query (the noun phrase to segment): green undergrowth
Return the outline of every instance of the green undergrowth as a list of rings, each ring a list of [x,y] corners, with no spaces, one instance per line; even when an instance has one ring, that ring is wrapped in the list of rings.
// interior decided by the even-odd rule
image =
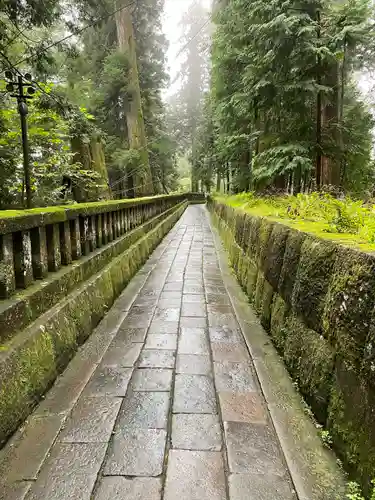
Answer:
[[[350,482],[348,483],[347,492],[344,499],[348,500],[366,500],[362,493],[360,486],[355,482]],[[372,493],[368,500],[375,500],[375,481],[372,481],[374,488]]]
[[[222,202],[232,207],[244,210],[258,216],[266,217],[285,224],[296,229],[309,233],[353,247],[359,248],[364,251],[371,252],[375,251],[375,205],[365,206],[362,201],[356,201],[349,198],[338,200],[328,194],[315,193],[307,194],[299,194],[295,196],[277,196],[259,197],[250,192],[231,196],[217,195],[213,196],[218,202]]]

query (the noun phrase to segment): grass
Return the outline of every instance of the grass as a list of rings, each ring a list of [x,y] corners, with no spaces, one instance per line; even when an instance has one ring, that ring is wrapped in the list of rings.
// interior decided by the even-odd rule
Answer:
[[[231,196],[217,195],[213,196],[216,200],[231,206],[251,213],[258,216],[267,217],[285,224],[296,229],[319,236],[326,239],[335,241],[344,245],[357,248],[367,252],[375,252],[375,206],[364,206],[363,202],[353,200],[349,198],[338,200],[329,195],[320,193],[302,194],[295,196],[259,197],[250,192]]]

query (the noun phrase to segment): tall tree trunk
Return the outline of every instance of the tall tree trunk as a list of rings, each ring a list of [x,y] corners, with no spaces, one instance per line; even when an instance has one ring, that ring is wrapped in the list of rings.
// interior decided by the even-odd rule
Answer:
[[[319,88],[317,95],[316,114],[316,163],[315,170],[316,182],[316,186],[317,190],[321,190],[322,163],[322,99],[322,93]],[[322,56],[318,55],[317,68],[317,84],[321,86],[321,57]],[[320,12],[318,9],[316,13],[317,29],[317,35],[319,41],[321,37]]]
[[[131,10],[133,6],[129,6],[117,12],[115,16],[118,42],[119,49],[127,54],[129,67],[128,77],[130,93],[128,101],[124,103],[124,114],[126,117],[129,147],[139,151],[141,159],[141,168],[129,173],[133,181],[128,183],[133,186],[131,190],[131,196],[140,196],[154,193],[154,189],[147,148],[147,143],[141,101],[137,61]],[[116,0],[116,8],[121,8],[126,0]]]
[[[216,183],[216,192],[220,192],[221,184],[221,177],[219,172],[217,172]]]
[[[111,193],[109,183],[108,172],[106,167],[103,146],[100,138],[96,137],[92,137],[89,142],[84,141],[79,135],[71,139],[71,146],[73,154],[73,162],[82,164],[83,169],[90,171],[91,170],[97,173],[99,177],[96,182],[99,187],[89,190],[82,186],[73,186],[73,192],[75,200],[79,202],[90,201],[95,201],[101,199],[111,199]]]

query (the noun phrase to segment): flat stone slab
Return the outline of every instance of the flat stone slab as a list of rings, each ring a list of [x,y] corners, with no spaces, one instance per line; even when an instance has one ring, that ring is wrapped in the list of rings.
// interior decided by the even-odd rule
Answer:
[[[250,364],[242,363],[222,362],[224,363],[214,363],[214,372],[216,388],[218,392],[236,392],[240,393],[249,392],[257,392],[257,385]]]
[[[231,474],[229,477],[229,496],[230,500],[297,500],[297,497],[292,487],[290,479],[286,476],[285,477],[275,476],[268,474]]]
[[[221,430],[218,417],[217,415],[193,414],[177,414],[173,415],[172,428],[172,447],[177,449],[194,450],[220,451],[222,446]]]
[[[241,331],[238,329],[234,329],[230,327],[226,326],[215,326],[213,327],[209,327],[209,335],[211,342],[235,344],[242,344],[245,348],[245,343]]]
[[[161,480],[156,478],[134,478],[130,479],[121,476],[117,477],[103,477],[92,500],[161,500],[161,488],[162,490]]]
[[[240,394],[231,392],[219,392],[219,399],[223,421],[256,423],[267,424],[267,415],[260,398],[258,394],[249,392],[249,393]]]
[[[154,350],[151,349],[147,350],[143,350],[140,356],[138,367],[141,368],[174,368],[176,359],[175,352],[167,350]]]
[[[113,346],[110,346],[108,350],[102,359],[101,366],[126,367],[130,368],[133,367],[137,360],[141,351],[143,344],[139,343],[133,343],[129,345],[124,344],[121,348],[117,343]]]
[[[249,355],[245,345],[237,344],[229,344],[226,342],[211,342],[212,353],[214,361],[242,362],[250,361]]]
[[[267,473],[278,476],[284,476],[287,471],[286,466],[283,462],[279,445],[275,432],[268,426],[260,424],[254,424],[234,422],[227,422],[224,424],[225,432],[225,437],[228,454],[228,460],[230,472],[244,474],[248,473],[259,474],[263,474]]]
[[[147,327],[137,328],[131,328],[125,325],[119,329],[117,333],[112,342],[112,346],[117,346],[119,347],[123,345],[128,345],[132,343],[143,343],[145,339],[147,331]]]
[[[152,391],[150,392],[159,391],[166,392],[170,391],[172,382],[172,370],[162,369],[137,369],[134,373],[132,384],[132,389],[135,391]]]
[[[178,354],[177,359],[176,372],[180,374],[203,375],[212,375],[211,361],[209,355],[200,355],[182,354]]]
[[[205,296],[204,294],[186,294],[182,296],[182,301],[183,307],[185,304],[196,303],[204,305],[206,301]]]
[[[176,351],[177,347],[177,335],[172,334],[168,335],[158,334],[149,334],[146,339],[145,349],[152,349],[167,350]]]
[[[210,413],[214,414],[217,412],[216,407],[216,401],[213,383],[211,378],[203,375],[191,375],[177,374],[175,381],[175,392],[173,408],[173,413]]]
[[[170,307],[164,308],[160,308],[160,306],[158,306],[155,311],[154,320],[159,321],[171,322],[175,322],[179,320],[180,312],[180,308],[174,308]]]
[[[4,462],[0,464],[0,481],[5,480],[9,483],[25,480],[32,480],[36,479],[38,473],[63,423],[63,416],[59,415],[52,415],[48,416],[38,416],[29,418],[21,430],[17,432],[8,444],[9,445],[5,450]]]
[[[165,430],[155,429],[141,429],[125,428],[124,430],[115,435],[113,442],[110,448],[104,469],[104,475],[114,475],[157,477],[163,472],[164,453],[166,444],[167,434]]]
[[[105,455],[106,445],[98,443],[93,444],[81,443],[68,444],[66,443],[59,443],[54,446],[50,455],[43,467],[39,475],[37,480],[31,488],[27,498],[29,500],[90,500],[92,491],[100,468]]]
[[[100,442],[105,443],[109,442],[122,401],[120,398],[100,397],[81,397],[78,401],[59,436],[59,441],[67,443],[91,443]]]
[[[178,350],[178,354],[208,355],[209,355],[210,351],[207,336],[204,329],[190,328],[182,328],[179,340]]]
[[[206,328],[207,326],[207,320],[206,318],[198,317],[181,317],[180,320],[180,326],[182,327],[197,328]]]
[[[127,389],[133,370],[132,368],[110,367],[99,367],[96,371],[83,392],[85,396],[102,396],[106,395],[111,396],[125,396]]]
[[[166,429],[167,427],[169,404],[170,406],[170,393],[166,392],[130,392],[124,400],[119,414],[115,431],[124,429],[128,427],[139,428],[143,428]]]
[[[164,496],[164,500],[226,500],[226,492],[223,459],[220,452],[170,450],[167,474]]]
[[[24,481],[17,483],[2,484],[0,479],[0,500],[25,500],[28,492],[33,483]]]
[[[175,336],[178,332],[179,323],[177,322],[178,321],[174,322],[152,321],[152,322],[149,329],[149,334],[175,334]]]
[[[193,317],[206,317],[206,307],[205,303],[195,302],[185,302],[185,300],[182,306],[181,314],[182,316]]]

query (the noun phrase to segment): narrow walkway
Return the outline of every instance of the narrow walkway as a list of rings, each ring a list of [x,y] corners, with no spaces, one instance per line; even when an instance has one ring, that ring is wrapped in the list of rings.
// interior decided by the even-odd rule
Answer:
[[[0,474],[7,485],[0,487],[0,499],[9,500],[288,500],[296,499],[281,449],[256,378],[253,366],[223,282],[206,209],[202,206],[191,206],[117,302],[22,429],[3,452]]]

